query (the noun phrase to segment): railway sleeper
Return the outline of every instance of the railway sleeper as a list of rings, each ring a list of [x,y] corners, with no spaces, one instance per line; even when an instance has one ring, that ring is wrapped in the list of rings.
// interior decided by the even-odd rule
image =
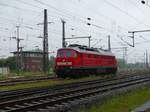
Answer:
[[[64,103],[61,104],[64,105],[64,109],[65,107],[68,111],[70,109],[70,105],[69,104],[64,102]]]
[[[32,103],[24,103],[25,105],[30,106],[35,105]]]
[[[53,106],[54,107],[48,106],[47,105],[46,110],[49,112],[58,112],[58,109],[57,108]]]
[[[18,108],[10,107],[5,107],[5,109],[9,110],[13,110]]]
[[[26,106],[16,104],[14,107],[20,108],[24,108]]]
[[[60,112],[64,112],[65,108],[64,109],[64,105],[60,104],[56,104],[55,106],[59,111]]]
[[[33,101],[32,100],[32,104],[41,104],[39,102]]]
[[[39,109],[36,111],[41,112],[50,112],[46,109]]]
[[[39,102],[44,103],[48,102],[48,100],[44,99],[46,100],[42,99],[40,100],[39,101]]]
[[[0,112],[6,112],[6,110],[4,110],[0,109]]]
[[[44,99],[50,101],[52,99],[49,98]]]
[[[79,104],[79,101],[81,100],[77,99],[76,100],[68,101],[68,102],[70,105],[70,107],[74,107],[74,105]]]
[[[55,106],[46,106],[45,110],[43,111],[38,111],[40,110],[34,112],[61,112],[60,109],[59,105],[58,104]]]

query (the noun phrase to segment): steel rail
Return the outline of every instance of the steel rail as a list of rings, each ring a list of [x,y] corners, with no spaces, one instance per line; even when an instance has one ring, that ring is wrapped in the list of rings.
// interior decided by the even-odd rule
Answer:
[[[25,89],[12,91],[8,91],[0,93],[0,102],[9,100],[13,99],[17,97],[18,98],[23,97],[30,96],[35,94],[37,97],[37,94],[41,95],[43,94],[47,94],[51,92],[52,91],[59,91],[67,89],[79,87],[80,85],[80,87],[82,86],[89,85],[97,83],[103,83],[109,81],[113,81],[122,79],[130,77],[132,78],[136,77],[140,77],[139,75],[132,77],[129,75],[128,75],[124,77],[119,77],[118,79],[118,77],[107,79],[98,79],[94,80],[86,81],[77,82],[69,84],[58,85],[51,87],[34,88],[29,89]]]
[[[139,77],[131,79],[130,78],[128,79],[114,81],[114,82],[102,85],[97,85],[99,84],[93,85],[92,85],[80,88],[79,86],[77,89],[76,89],[69,91],[69,90],[65,92],[65,91],[58,93],[47,95],[32,98],[28,98],[20,100],[13,101],[7,102],[0,104],[0,108],[2,108],[6,107],[6,112],[15,112],[22,111],[35,110],[40,107],[41,108],[45,108],[47,106],[53,106],[57,104],[64,103],[62,102],[67,102],[71,100],[73,100],[77,98],[86,97],[90,95],[102,93],[110,90],[117,89],[121,87],[131,86],[135,84],[138,84],[143,83],[147,81],[150,81],[150,76],[141,76],[143,77]],[[18,103],[15,103],[16,102]]]

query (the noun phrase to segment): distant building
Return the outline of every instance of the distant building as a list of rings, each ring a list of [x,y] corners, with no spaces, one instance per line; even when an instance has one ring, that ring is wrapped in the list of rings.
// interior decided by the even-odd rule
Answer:
[[[11,73],[10,72],[9,67],[0,67],[0,74],[4,74],[3,75]]]
[[[17,60],[17,52],[13,52],[13,53],[16,58],[16,62],[18,66],[19,69],[26,71],[42,71],[43,69],[43,52],[41,51],[21,51],[23,52],[19,52],[19,57]]]

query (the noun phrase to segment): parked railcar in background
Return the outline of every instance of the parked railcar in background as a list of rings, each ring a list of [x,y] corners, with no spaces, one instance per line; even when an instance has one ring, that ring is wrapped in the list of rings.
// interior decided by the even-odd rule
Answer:
[[[55,71],[58,77],[80,77],[84,75],[84,76],[88,75],[92,75],[109,74],[115,74],[117,71],[117,62],[115,56],[109,51],[104,50],[95,48],[88,48],[88,47],[75,44],[74,44],[64,48],[62,48],[57,51],[57,55],[55,61]]]

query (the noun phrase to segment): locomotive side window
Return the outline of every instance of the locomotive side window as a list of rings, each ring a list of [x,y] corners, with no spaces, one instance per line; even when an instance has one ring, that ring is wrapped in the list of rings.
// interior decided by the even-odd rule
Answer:
[[[76,58],[77,57],[77,53],[74,51],[72,51],[72,57]]]
[[[82,57],[82,54],[80,54],[80,57]]]
[[[81,57],[83,56],[81,53],[77,54]]]
[[[99,56],[95,55],[94,54],[94,58],[97,58]]]

